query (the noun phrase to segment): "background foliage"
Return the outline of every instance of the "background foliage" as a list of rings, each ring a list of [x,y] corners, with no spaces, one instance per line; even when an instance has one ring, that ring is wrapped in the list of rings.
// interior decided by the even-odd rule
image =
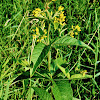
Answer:
[[[94,52],[88,49],[84,50],[86,48],[75,46],[70,46],[70,45],[62,47],[57,48],[48,46],[48,48],[42,44],[36,43],[36,46],[33,52],[32,61],[36,61],[36,69],[33,69],[33,63],[30,64],[31,49],[33,38],[33,30],[35,26],[35,22],[29,17],[34,9],[38,7],[44,11],[45,0],[1,0],[0,3],[0,59],[0,96],[1,100],[5,100],[10,99],[14,100],[18,99],[27,100],[50,100],[55,98],[55,100],[67,100],[63,98],[69,90],[70,96],[69,95],[70,100],[75,99],[91,100],[95,99],[100,100],[100,80],[99,82],[100,76],[100,35],[99,31],[100,25],[100,5],[99,0],[58,0],[52,3],[54,4],[50,5],[50,11],[56,11],[60,5],[64,7],[66,18],[66,24],[67,30],[62,34],[66,35],[71,29],[71,26],[79,25],[81,28],[81,32],[75,38],[89,45],[94,51]],[[51,50],[51,67],[50,72],[47,67],[48,61],[46,56],[49,50]],[[51,40],[53,43],[53,38],[58,38],[59,34],[57,29],[56,31],[51,30],[53,33]],[[81,72],[86,70],[88,76],[83,79],[85,77],[80,77]],[[68,79],[69,73],[76,79]],[[38,56],[34,54],[38,50]],[[62,99],[57,98],[60,94]],[[51,74],[53,77],[53,79],[50,78]],[[40,49],[39,45],[42,45]],[[68,91],[66,87],[69,87]],[[36,56],[35,58],[34,60],[34,56]],[[32,70],[33,72],[29,71]]]

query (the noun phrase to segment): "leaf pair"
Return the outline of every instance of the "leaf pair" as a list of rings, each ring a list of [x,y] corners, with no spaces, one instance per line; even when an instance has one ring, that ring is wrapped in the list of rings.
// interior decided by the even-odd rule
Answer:
[[[56,82],[51,79],[53,84],[52,90],[55,100],[72,100],[73,96],[73,92],[71,86],[69,82],[65,80],[59,81]],[[52,98],[52,97],[49,93],[44,90],[44,89],[36,87],[33,87],[33,88],[37,94],[40,98],[42,100],[54,100],[50,98]]]

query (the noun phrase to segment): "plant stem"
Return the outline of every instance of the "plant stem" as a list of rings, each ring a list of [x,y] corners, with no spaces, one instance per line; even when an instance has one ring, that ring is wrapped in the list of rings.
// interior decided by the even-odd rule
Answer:
[[[35,44],[35,42],[34,38],[33,38],[31,50],[30,62],[31,65],[31,59],[34,48]]]
[[[48,69],[50,72],[50,62],[51,52],[49,50],[48,55]],[[49,45],[49,36],[50,28],[50,24],[49,22],[48,30],[47,41],[47,45]]]

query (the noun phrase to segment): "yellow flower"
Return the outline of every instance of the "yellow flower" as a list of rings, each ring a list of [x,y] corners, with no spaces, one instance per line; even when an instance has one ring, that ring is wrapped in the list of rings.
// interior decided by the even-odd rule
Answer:
[[[83,74],[84,77],[87,72],[87,70],[82,70],[84,71],[79,72]]]
[[[31,31],[35,32],[35,29],[34,29]]]
[[[63,10],[60,14],[60,17],[63,17],[64,16],[64,12]]]
[[[47,38],[47,36],[44,36],[42,37]]]
[[[39,8],[34,8],[36,9],[32,11],[33,15],[36,17],[38,17],[41,11],[41,9]]]
[[[44,37],[42,35],[41,40],[44,40]]]
[[[65,7],[59,6],[58,11],[62,11],[64,8]]]
[[[36,27],[36,34],[39,35],[39,29],[40,28]]]
[[[73,30],[73,26],[72,24],[72,28]]]
[[[44,34],[47,34],[47,32],[45,28],[44,30]]]
[[[71,35],[69,36],[74,37],[74,33],[71,29],[70,34]]]
[[[51,10],[51,17],[53,13],[52,12]]]
[[[73,38],[75,37],[73,35],[69,35]]]
[[[54,19],[54,23],[58,23],[59,19],[60,18],[55,17]]]
[[[80,27],[77,25],[76,24],[75,29],[77,29],[77,31],[81,31]]]
[[[36,35],[33,35],[33,39],[36,39]]]
[[[59,20],[60,22],[64,22],[66,17],[67,16],[62,16],[64,17],[60,17]]]
[[[41,14],[42,16],[46,16],[46,15],[43,11]]]
[[[64,16],[64,12],[63,10],[59,16],[59,21],[60,23],[65,21],[66,16]]]
[[[61,21],[60,24],[61,25],[63,26],[63,23]]]
[[[75,31],[75,35],[78,35],[77,31],[76,33]]]
[[[40,42],[39,38],[38,40],[37,38],[37,42]]]
[[[43,23],[43,29],[45,27],[45,23]]]
[[[39,8],[35,8],[35,11],[41,12],[41,9]]]

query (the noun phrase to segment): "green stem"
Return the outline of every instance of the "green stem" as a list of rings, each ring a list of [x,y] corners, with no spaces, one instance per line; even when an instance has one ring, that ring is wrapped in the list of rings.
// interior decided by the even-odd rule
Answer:
[[[48,55],[48,69],[50,73],[50,60],[51,52],[49,50]]]
[[[48,55],[48,69],[50,72],[50,62],[51,52],[49,50]],[[47,45],[49,45],[49,36],[50,28],[50,24],[49,22],[48,30],[47,41]]]
[[[100,48],[100,32],[99,32],[100,24],[98,28],[98,37],[99,37],[99,40],[98,40],[98,50]],[[99,61],[100,61],[100,56],[99,56]],[[100,55],[100,54],[99,54]]]

